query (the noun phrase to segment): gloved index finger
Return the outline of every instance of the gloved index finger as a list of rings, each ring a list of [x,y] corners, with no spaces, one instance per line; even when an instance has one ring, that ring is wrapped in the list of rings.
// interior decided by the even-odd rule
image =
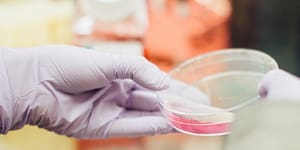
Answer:
[[[56,86],[65,91],[73,93],[102,88],[110,84],[111,81],[122,79],[130,79],[144,87],[151,90],[159,90],[167,88],[169,83],[167,74],[162,71],[156,66],[144,58],[140,56],[120,55],[96,51],[88,50],[83,48],[67,46],[47,46],[38,48],[43,50],[39,52],[39,59],[44,63],[40,63],[44,69],[50,70],[55,78]],[[48,78],[52,78],[52,76]]]
[[[140,56],[118,55],[111,55],[107,54],[107,57],[105,58],[107,63],[106,67],[103,67],[103,60],[96,59],[96,60],[100,67],[101,71],[105,73],[107,77],[110,81],[118,79],[131,79],[137,83],[145,88],[152,90],[159,90],[166,89],[169,85],[169,77],[166,73],[162,71],[156,66],[150,62],[145,59],[145,58]]]

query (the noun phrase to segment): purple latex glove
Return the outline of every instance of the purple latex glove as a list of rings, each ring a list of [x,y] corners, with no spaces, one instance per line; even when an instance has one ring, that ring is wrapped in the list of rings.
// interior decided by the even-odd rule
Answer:
[[[282,70],[272,70],[265,75],[261,82],[259,86],[259,94],[263,97],[272,100],[295,100],[300,102],[300,79],[297,77],[293,75]]]
[[[108,54],[70,46],[45,46],[28,49],[1,49],[0,60],[0,83],[1,87],[0,94],[0,133],[6,133],[10,130],[18,129],[22,127],[26,124],[36,125],[54,132],[77,138],[86,139],[116,137],[125,137],[151,135],[169,133],[173,130],[161,115],[157,105],[157,99],[153,91],[162,90],[168,87],[169,80],[165,73],[161,72],[158,68],[141,57],[133,56],[125,56]]]

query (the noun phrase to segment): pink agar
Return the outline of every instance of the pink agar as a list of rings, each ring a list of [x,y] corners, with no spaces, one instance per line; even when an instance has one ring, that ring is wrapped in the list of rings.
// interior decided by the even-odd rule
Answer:
[[[230,123],[228,122],[215,123],[213,122],[203,122],[195,120],[188,119],[174,115],[169,115],[170,123],[177,128],[188,132],[199,134],[213,134],[224,133],[229,132],[230,127]]]

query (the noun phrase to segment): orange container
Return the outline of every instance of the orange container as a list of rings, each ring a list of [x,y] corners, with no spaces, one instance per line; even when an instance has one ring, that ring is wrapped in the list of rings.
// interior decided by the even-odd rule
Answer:
[[[197,55],[212,51],[229,47],[229,22],[231,14],[231,5],[229,0],[209,0],[211,1],[203,0],[148,0],[149,20],[149,25],[144,38],[145,38],[144,44],[146,57],[151,61],[156,64],[162,69],[166,71],[170,70],[174,65],[178,64],[187,59]]]

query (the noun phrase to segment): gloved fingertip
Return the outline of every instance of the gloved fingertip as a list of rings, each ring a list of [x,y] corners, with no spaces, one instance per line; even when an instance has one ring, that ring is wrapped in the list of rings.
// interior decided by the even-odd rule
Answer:
[[[279,74],[281,74],[285,71],[278,69],[273,69],[275,70],[271,70],[265,74],[261,80],[258,84],[258,93],[260,97],[265,98],[266,98],[268,94],[268,90],[270,82],[275,79],[273,78],[275,77]]]
[[[264,86],[260,86],[259,89],[259,96],[263,98],[267,97],[268,93],[268,91]]]

